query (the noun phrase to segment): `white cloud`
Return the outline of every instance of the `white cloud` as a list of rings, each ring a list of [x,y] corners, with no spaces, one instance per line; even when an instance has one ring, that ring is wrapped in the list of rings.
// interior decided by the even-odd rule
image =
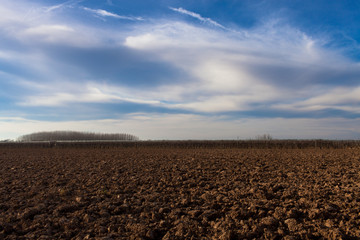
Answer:
[[[300,111],[310,111],[328,108],[339,108],[338,103],[329,103],[325,104],[311,103],[320,93],[330,99],[336,99],[338,86],[333,84],[327,85],[327,81],[318,77],[347,74],[351,70],[354,76],[360,72],[360,67],[350,62],[336,53],[325,49],[318,45],[317,41],[296,30],[271,24],[253,29],[245,34],[225,33],[197,27],[181,22],[170,22],[151,24],[139,28],[125,39],[124,46],[152,54],[154,59],[169,63],[178,69],[187,73],[189,77],[178,84],[170,82],[143,89],[128,86],[114,85],[108,87],[96,86],[100,92],[94,92],[89,88],[78,86],[69,88],[58,84],[52,87],[53,82],[48,84],[46,94],[39,94],[35,93],[27,96],[21,101],[21,105],[34,106],[62,106],[76,102],[80,103],[111,102],[126,102],[146,104],[161,107],[211,113],[215,113],[231,111],[254,111],[254,105],[264,106],[268,109]],[[66,25],[41,25],[32,27],[24,31],[26,36],[42,37],[44,41],[65,42],[70,40],[81,43],[82,39],[67,36],[73,34],[78,35],[75,27],[70,27]],[[43,62],[37,66],[45,67],[37,70],[62,82],[70,82],[48,68],[46,63],[53,60],[39,57],[31,62]],[[346,95],[355,105],[359,100],[356,93]],[[98,29],[93,29],[94,37],[86,37],[94,42],[102,42],[95,36]],[[344,105],[341,109],[352,110],[358,112],[357,107]],[[9,54],[4,51],[0,55],[7,58]],[[72,89],[84,89],[77,92]]]
[[[37,22],[27,26],[24,25],[23,28],[14,34],[14,37],[25,44],[33,45],[37,46],[43,43],[48,43],[56,45],[63,45],[78,47],[83,48],[90,47],[94,47],[102,45],[102,37],[107,35],[106,31],[98,30],[93,29],[93,28],[73,23],[69,23],[58,21],[62,23],[52,23],[49,20],[49,24],[40,24]]]
[[[210,112],[254,110],[254,105],[262,105],[269,109],[285,109],[275,102],[300,102],[306,100],[315,101],[320,89],[324,89],[329,92],[320,91],[328,99],[342,99],[337,97],[339,88],[347,81],[352,82],[360,72],[360,67],[341,56],[338,52],[323,48],[318,42],[305,34],[295,29],[274,23],[258,27],[243,33],[225,33],[192,26],[185,23],[175,22],[167,22],[163,24],[149,26],[126,38],[124,45],[130,48],[148,52],[186,72],[191,76],[191,80],[184,83],[186,85],[178,95],[184,98],[172,107],[204,112]],[[345,93],[347,100],[353,103],[360,103],[357,92],[352,94]],[[294,103],[288,110],[296,111],[300,110]],[[326,106],[335,109],[338,102]]]
[[[47,7],[43,7],[45,13],[46,11],[46,13],[51,12],[57,10],[64,9],[62,8],[72,7],[77,4],[83,1],[81,0],[70,0],[60,4],[54,5]]]
[[[140,93],[132,94],[132,90],[130,89],[116,87],[110,88],[98,85],[99,84],[89,83],[85,86],[82,84],[74,84],[68,83],[67,88],[62,88],[60,92],[55,87],[47,86],[48,90],[47,94],[43,94],[33,95],[27,97],[22,101],[17,104],[24,106],[51,106],[55,107],[62,106],[73,103],[106,103],[123,102],[143,104],[154,105],[160,105],[160,102],[156,100],[146,99],[142,98]]]
[[[93,9],[85,7],[83,7],[83,9],[89,12],[91,12],[99,16],[104,17],[111,17],[119,19],[135,21],[141,21],[145,20],[141,17],[132,17],[119,15],[102,9]]]
[[[72,27],[64,25],[42,25],[38,26],[32,27],[26,29],[21,35],[26,38],[29,39],[34,39],[51,43],[67,42],[70,40],[72,43],[76,37],[74,38],[76,32]]]
[[[25,30],[26,35],[27,34],[34,35],[50,35],[55,33],[56,34],[63,34],[67,32],[74,32],[74,29],[68,26],[64,25],[39,25],[41,26],[31,27]]]
[[[70,1],[57,5],[46,7],[34,2],[24,1],[12,1],[4,0],[0,6],[0,34],[13,42],[33,46],[38,46],[44,43],[58,44],[79,47],[93,47],[102,45],[102,43],[107,42],[110,38],[117,39],[120,34],[111,31],[93,27],[81,21],[76,20],[74,17],[67,15],[62,11],[57,10],[68,8],[74,8],[79,1]],[[41,45],[38,49],[42,49]]]
[[[290,104],[280,104],[275,107],[287,110],[296,109],[299,111],[316,111],[329,109],[333,109],[346,111],[354,113],[360,113],[360,105],[359,107],[360,99],[360,87],[351,88],[345,87],[339,87],[335,88],[331,88],[315,96],[310,97],[304,101],[300,101]]]
[[[205,18],[200,15],[200,14],[193,12],[187,10],[180,7],[181,8],[176,8],[170,7],[170,9],[176,12],[190,16],[199,20],[205,23],[211,24],[212,25],[223,29],[227,29],[222,25],[218,23],[210,18]]]
[[[340,104],[356,103],[360,102],[360,87],[352,88],[341,87],[341,88],[332,89],[331,91],[322,95],[313,97],[302,103],[305,104],[312,105],[315,104],[335,104],[333,105]],[[336,96],[336,98],[333,97]]]

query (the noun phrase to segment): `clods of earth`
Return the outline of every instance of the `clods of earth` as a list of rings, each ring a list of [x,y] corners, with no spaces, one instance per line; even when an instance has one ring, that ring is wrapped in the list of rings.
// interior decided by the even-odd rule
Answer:
[[[360,149],[193,149],[157,148],[113,148],[105,149],[85,147],[81,148],[34,148],[0,148],[0,239],[162,239],[167,240],[180,239],[360,239]]]

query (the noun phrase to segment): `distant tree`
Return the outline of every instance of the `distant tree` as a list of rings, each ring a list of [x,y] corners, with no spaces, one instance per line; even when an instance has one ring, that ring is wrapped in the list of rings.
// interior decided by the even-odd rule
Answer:
[[[256,138],[256,140],[273,140],[273,137],[269,134],[264,134],[262,135],[258,135]]]
[[[140,139],[133,135],[122,133],[111,134],[105,133],[78,132],[74,131],[54,131],[50,132],[40,132],[24,135],[19,137],[17,141],[135,141]]]

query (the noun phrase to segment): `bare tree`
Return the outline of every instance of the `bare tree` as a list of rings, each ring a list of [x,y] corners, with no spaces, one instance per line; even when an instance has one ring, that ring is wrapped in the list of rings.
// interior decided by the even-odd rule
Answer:
[[[264,134],[262,135],[258,135],[256,138],[256,140],[273,140],[273,137],[269,134]]]

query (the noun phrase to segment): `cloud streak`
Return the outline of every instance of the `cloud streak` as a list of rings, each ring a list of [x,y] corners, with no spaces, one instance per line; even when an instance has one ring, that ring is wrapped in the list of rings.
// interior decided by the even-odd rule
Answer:
[[[96,14],[97,16],[104,17],[110,17],[118,19],[126,20],[137,21],[142,21],[145,20],[141,17],[132,17],[119,15],[115,13],[110,12],[102,9],[93,9],[85,7],[83,7],[83,9],[89,12]]]
[[[176,8],[170,7],[168,8],[176,12],[186,15],[190,16],[201,21],[202,22],[218,27],[223,29],[227,29],[227,28],[215,21],[210,18],[206,18],[201,16],[200,14],[193,12],[187,10],[180,7],[181,8]]]
[[[109,103],[124,102],[142,104],[155,105],[159,105],[161,102],[154,100],[144,99],[140,97],[136,98],[136,96],[131,97],[131,92],[127,89],[114,88],[117,89],[112,91],[107,88],[102,88],[93,84],[93,85],[84,86],[78,85],[69,85],[69,89],[65,92],[53,92],[52,94],[46,95],[43,94],[26,98],[24,101],[19,103],[20,105],[25,106],[50,106],[54,107],[65,106],[72,103]],[[70,89],[78,89],[81,91],[75,91]]]
[[[44,12],[48,13],[53,11],[62,9],[68,7],[72,7],[79,3],[83,1],[84,0],[71,0],[64,2],[64,3],[51,6],[47,7],[43,7],[44,11]]]

